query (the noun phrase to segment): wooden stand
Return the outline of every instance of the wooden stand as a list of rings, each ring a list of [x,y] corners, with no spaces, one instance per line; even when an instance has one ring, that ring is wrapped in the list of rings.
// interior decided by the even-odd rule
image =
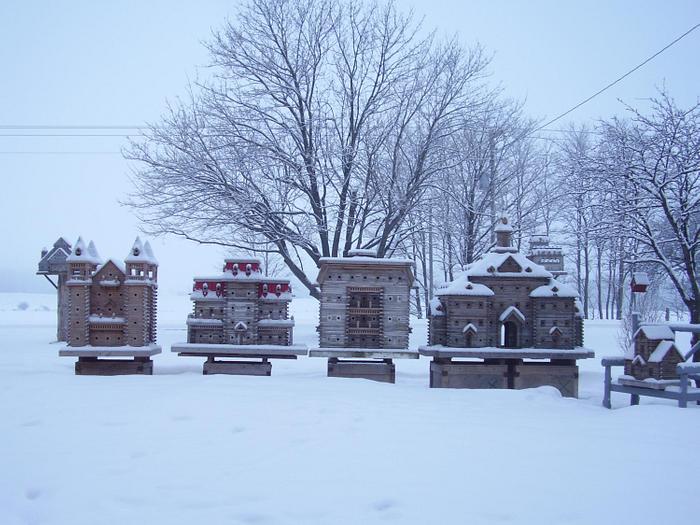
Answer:
[[[419,359],[419,355],[416,351],[400,349],[343,348],[317,348],[309,351],[309,357],[328,357],[327,377],[354,378],[367,379],[380,382],[395,383],[396,377],[395,365],[392,359],[399,358]]]
[[[153,361],[147,357],[136,357],[132,360],[124,359],[99,359],[96,357],[80,357],[75,364],[75,375],[98,375],[102,376],[125,375],[153,375]]]
[[[382,382],[391,383],[395,383],[395,366],[392,359],[372,360],[359,360],[355,359],[341,360],[338,358],[328,358],[327,377],[362,378]]]
[[[144,347],[97,347],[93,346],[77,347],[66,347],[59,351],[59,356],[70,357],[79,357],[75,365],[75,375],[96,375],[103,376],[126,375],[153,375],[153,363],[151,356],[161,353],[161,346],[151,345]]]
[[[450,359],[442,359],[436,358],[430,364],[430,388],[463,388],[486,389],[499,389],[508,388],[508,366],[504,364],[491,364],[476,362],[455,362]]]
[[[303,345],[237,345],[215,344],[178,343],[171,346],[171,351],[177,352],[179,356],[200,357],[207,357],[203,367],[203,375],[223,374],[234,375],[271,376],[272,365],[270,359],[297,359],[297,355],[307,355],[307,348]]]
[[[578,368],[575,360],[593,357],[593,352],[585,349],[563,350],[537,349],[462,348],[453,348],[437,346],[424,346],[419,349],[421,354],[433,358],[430,367],[430,388],[521,389],[543,386],[552,386],[558,389],[563,397],[578,397]],[[523,360],[537,358],[536,362]],[[454,359],[480,359],[469,361]]]
[[[689,385],[691,380],[695,380],[696,386],[700,386],[700,363],[681,363],[677,365],[677,371],[679,376],[678,385],[669,385],[662,388],[658,385],[652,384],[645,386],[640,381],[623,381],[613,382],[611,368],[625,366],[625,359],[616,357],[602,358],[601,363],[605,370],[603,406],[608,409],[612,408],[611,399],[611,392],[618,392],[630,395],[630,405],[638,405],[640,401],[640,396],[645,396],[677,400],[679,408],[686,408],[689,401],[695,401],[700,406],[700,388],[693,388]]]

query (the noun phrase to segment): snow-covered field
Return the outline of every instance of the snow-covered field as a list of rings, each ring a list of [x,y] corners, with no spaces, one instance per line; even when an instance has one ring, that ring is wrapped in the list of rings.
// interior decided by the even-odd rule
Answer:
[[[273,362],[273,377],[201,376],[202,359],[177,357],[166,351],[155,358],[155,376],[75,377],[72,358],[58,358],[58,345],[48,343],[55,338],[55,299],[52,295],[0,294],[0,524],[157,524],[302,523],[349,524],[393,522],[424,524],[439,523],[626,524],[686,522],[697,516],[696,474],[700,468],[700,406],[681,410],[668,401],[643,399],[641,406],[629,407],[627,398],[614,393],[612,412],[601,408],[602,377],[599,356],[617,354],[617,323],[597,321],[586,324],[586,341],[599,357],[581,364],[580,399],[564,399],[552,388],[512,391],[436,390],[428,389],[428,360],[398,361],[396,385],[325,377],[325,359]],[[189,301],[183,296],[160,310],[159,340],[165,349],[184,338]],[[314,345],[317,308],[314,300],[296,299],[292,306],[297,321],[294,341]],[[413,346],[424,342],[425,324],[414,322]]]

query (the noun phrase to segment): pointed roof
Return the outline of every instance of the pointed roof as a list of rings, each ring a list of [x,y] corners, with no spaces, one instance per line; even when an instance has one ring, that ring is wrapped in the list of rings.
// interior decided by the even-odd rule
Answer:
[[[93,264],[97,264],[101,263],[99,256],[94,248],[94,244],[91,243],[92,251],[92,254],[89,247],[86,246],[82,237],[79,237],[71,253],[67,258],[67,262],[88,262]]]
[[[462,332],[466,334],[466,333],[471,331],[472,332],[475,334],[479,332],[478,331],[475,325],[471,323],[468,323],[463,327]]]
[[[540,265],[530,260],[520,252],[514,251],[503,252],[491,251],[479,259],[468,266],[464,273],[468,277],[527,277],[552,278],[553,274]],[[498,270],[510,258],[520,267],[520,271],[511,272]]]
[[[93,257],[94,259],[99,260],[101,259],[96,247],[95,243],[91,240],[89,243],[88,248],[87,250],[89,255]]]
[[[669,340],[671,341],[675,340],[675,334],[668,325],[662,324],[644,324],[636,331],[633,337],[636,338],[639,333],[641,333],[649,340]]]
[[[663,361],[670,351],[675,351],[681,358],[681,360],[685,360],[685,356],[681,353],[673,341],[664,340],[659,343],[654,351],[650,354],[649,361],[650,362],[658,363]]]
[[[550,328],[549,333],[551,335],[555,335],[553,334],[557,333],[561,336],[562,332],[560,328],[557,326],[555,325]]]
[[[145,263],[155,265],[159,264],[155,258],[148,242],[146,244],[148,249],[143,244],[139,236],[137,236],[131,249],[128,255],[125,259],[125,263]]]
[[[464,273],[448,284],[447,283],[437,290],[435,294],[437,296],[474,296],[489,297],[494,295],[494,292],[488,287],[482,284],[470,282],[468,278]]]
[[[146,254],[151,260],[154,264],[158,264],[158,262],[155,256],[149,241],[147,240],[144,245],[144,250]]]
[[[499,319],[501,322],[505,322],[509,317],[514,316],[522,322],[526,321],[525,320],[525,316],[517,307],[513,306],[508,306],[510,307],[506,308],[500,316]]]
[[[550,282],[546,285],[541,286],[536,288],[530,293],[530,297],[535,298],[550,298],[554,297],[565,298],[570,298],[579,299],[579,294],[572,286],[554,279],[550,279]]]

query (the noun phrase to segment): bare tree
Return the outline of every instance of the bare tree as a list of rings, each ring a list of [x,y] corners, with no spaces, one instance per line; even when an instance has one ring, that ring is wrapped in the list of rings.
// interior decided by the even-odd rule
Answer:
[[[191,86],[190,101],[175,104],[143,141],[133,142],[126,156],[138,162],[134,178],[136,190],[130,202],[152,233],[171,233],[200,242],[276,253],[315,298],[319,294],[312,275],[321,257],[345,255],[352,246],[376,248],[380,257],[390,255],[410,232],[405,228],[408,211],[419,203],[430,180],[442,170],[440,150],[458,127],[458,115],[481,97],[481,82],[487,63],[480,48],[465,50],[454,42],[438,44],[434,36],[420,37],[420,25],[409,15],[400,14],[392,3],[379,5],[325,0],[259,0],[243,6],[234,22],[229,22],[209,43],[214,79]]]
[[[657,266],[663,270],[686,306],[691,323],[700,323],[700,284],[698,280],[698,252],[700,245],[700,104],[684,109],[678,107],[670,96],[662,91],[659,97],[651,100],[651,109],[647,115],[629,107],[632,117],[629,122],[615,119],[604,124],[604,144],[615,153],[601,158],[606,159],[615,158],[615,163],[601,163],[600,168],[612,191],[616,192],[617,202],[623,207],[627,221],[626,226],[637,247],[631,263]]]

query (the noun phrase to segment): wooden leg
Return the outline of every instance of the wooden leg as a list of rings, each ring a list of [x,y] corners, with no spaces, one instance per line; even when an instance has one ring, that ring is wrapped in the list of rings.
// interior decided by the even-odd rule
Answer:
[[[688,374],[680,374],[680,395],[678,401],[678,406],[681,408],[687,408],[688,383]]]
[[[639,405],[640,400],[640,396],[637,394],[631,394],[630,399],[630,404],[633,405]]]
[[[605,366],[604,394],[603,402],[603,406],[606,408],[611,409],[611,366]]]

